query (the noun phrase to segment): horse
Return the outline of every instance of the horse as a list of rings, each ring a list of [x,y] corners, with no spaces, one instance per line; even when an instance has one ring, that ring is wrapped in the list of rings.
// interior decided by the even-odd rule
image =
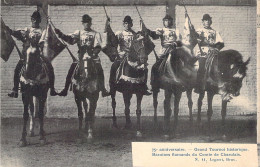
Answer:
[[[73,76],[72,84],[72,88],[74,95],[75,101],[78,109],[79,129],[79,136],[80,138],[85,137],[84,132],[82,129],[83,114],[82,109],[82,105],[85,111],[85,130],[87,131],[87,135],[86,138],[88,142],[91,142],[93,138],[93,133],[95,114],[98,98],[99,100],[99,94],[100,90],[98,86],[98,82],[97,73],[95,66],[95,63],[93,59],[89,58],[88,54],[86,53],[83,57],[83,58],[79,60],[74,73]],[[89,107],[88,109],[88,105],[87,98],[89,101]]]
[[[123,58],[119,58],[115,60],[111,67],[110,74],[109,85],[110,83],[110,92],[112,100],[112,104],[113,116],[112,118],[113,122],[113,127],[118,128],[116,114],[115,116],[116,104],[116,99],[115,101],[116,92],[122,92],[125,106],[125,117],[126,121],[124,129],[130,129],[132,126],[130,115],[130,104],[131,99],[134,94],[136,95],[137,103],[137,107],[136,112],[137,120],[136,137],[142,137],[141,126],[141,104],[143,96],[147,88],[146,84],[147,80],[147,75],[148,69],[141,67],[139,63],[143,63],[147,60],[142,39],[141,38],[133,41],[131,48],[130,46],[130,51],[129,55],[128,55]]]
[[[23,122],[23,128],[22,137],[19,143],[20,146],[23,147],[27,145],[28,143],[26,139],[27,134],[26,125],[27,127],[27,122],[29,118],[29,113],[28,111],[30,107],[30,111],[31,115],[30,120],[30,136],[34,136],[34,125],[35,111],[38,111],[38,115],[40,126],[40,133],[39,131],[40,139],[40,143],[45,145],[46,141],[45,134],[43,126],[44,126],[44,117],[45,111],[44,111],[46,99],[47,99],[47,94],[49,89],[49,85],[48,70],[46,65],[41,54],[39,47],[35,47],[31,45],[27,50],[27,57],[25,60],[25,64],[22,69],[20,80],[22,96],[22,100],[24,105]]]
[[[227,104],[232,98],[240,95],[240,90],[242,86],[242,82],[246,75],[247,67],[248,63],[250,62],[250,58],[243,62],[243,56],[239,52],[235,50],[230,49],[228,50],[220,51],[217,55],[212,58],[210,67],[208,65],[208,77],[206,82],[206,86],[204,91],[199,93],[198,103],[198,109],[197,122],[200,126],[201,122],[201,111],[202,101],[206,91],[207,93],[208,108],[207,112],[208,126],[209,133],[211,126],[211,119],[213,112],[212,105],[213,97],[217,94],[221,94],[222,98],[222,107],[221,111],[222,121],[222,129],[226,130],[225,125],[225,119],[227,111]],[[192,88],[187,89],[187,93],[189,108],[189,112],[192,113]],[[226,136],[225,131],[221,138],[226,141]]]
[[[164,69],[161,73],[159,78],[160,84],[160,88],[165,89],[164,112],[164,126],[165,138],[169,140],[170,124],[170,119],[172,112],[170,103],[172,94],[174,94],[174,120],[173,133],[175,137],[178,122],[179,104],[182,94],[183,88],[185,88],[188,100],[188,105],[191,125],[193,120],[192,113],[192,108],[193,104],[192,99],[192,89],[195,88],[197,80],[197,70],[196,63],[197,59],[193,53],[193,47],[197,44],[194,39],[189,45],[184,45],[169,53],[168,58],[164,60]],[[212,104],[213,96],[219,93],[218,90],[220,83],[223,98],[222,103],[222,108],[221,112],[222,116],[222,125],[225,126],[225,118],[226,114],[227,102],[234,96],[238,96],[240,90],[242,86],[242,80],[246,75],[247,65],[250,59],[244,62],[243,63],[242,56],[238,51],[232,50],[224,50],[226,51],[221,51],[215,56],[211,60],[211,64],[208,69],[209,73],[209,76],[206,83],[206,87],[205,91],[199,94],[198,103],[198,115],[197,119],[199,123],[201,120],[201,111],[202,101],[204,97],[206,90],[208,97],[208,126],[210,129],[210,122],[213,111],[212,108]],[[157,120],[157,109],[158,103],[157,99],[158,95],[158,91],[154,91],[153,94],[154,116],[155,123]],[[159,89],[152,86],[153,90]]]

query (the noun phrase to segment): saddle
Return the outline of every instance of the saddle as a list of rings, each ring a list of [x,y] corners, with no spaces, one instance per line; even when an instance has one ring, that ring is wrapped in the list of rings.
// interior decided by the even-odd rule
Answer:
[[[132,67],[129,63],[129,62],[132,63],[128,60],[128,56],[124,57],[122,61],[121,61],[119,66],[116,72],[116,83],[117,83],[121,80],[133,83],[137,83],[137,84],[146,82],[145,81],[146,76],[145,78],[144,70],[139,70],[138,68]]]

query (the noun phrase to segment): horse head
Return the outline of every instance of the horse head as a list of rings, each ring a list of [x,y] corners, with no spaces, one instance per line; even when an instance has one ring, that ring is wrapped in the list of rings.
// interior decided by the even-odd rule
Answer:
[[[42,61],[40,55],[40,51],[39,47],[35,47],[31,46],[27,49],[27,54],[25,70],[25,74],[26,78],[31,80],[35,80],[39,73],[40,74],[42,71]]]
[[[231,73],[230,71],[231,76],[230,77],[229,82],[226,83],[224,88],[227,93],[227,94],[231,94],[233,96],[239,96],[240,94],[240,90],[242,86],[242,82],[245,76],[246,76],[247,67],[248,63],[249,65],[250,59],[249,57],[248,60],[244,62],[243,61],[239,61],[239,62],[233,65],[232,66]]]
[[[79,63],[78,74],[78,78],[81,80],[88,80],[94,77],[95,75],[95,68],[93,60],[89,55],[87,52],[82,56],[84,57],[80,58]]]

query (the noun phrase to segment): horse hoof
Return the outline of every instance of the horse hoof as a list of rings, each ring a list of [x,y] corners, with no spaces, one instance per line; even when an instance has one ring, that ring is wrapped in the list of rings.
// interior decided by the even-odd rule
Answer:
[[[42,138],[41,140],[40,138],[40,143],[41,145],[45,145],[47,143],[46,138]]]
[[[190,126],[193,126],[193,119],[190,119],[189,122]]]
[[[222,137],[222,141],[227,141],[227,136],[224,134]]]
[[[28,145],[28,141],[27,143],[26,139],[21,139],[19,143],[20,148],[21,147],[24,147]]]
[[[208,136],[207,136],[205,140],[207,141],[205,142],[212,142],[216,140],[214,137]]]
[[[117,124],[118,123],[113,123],[112,126],[112,128],[118,129],[119,128]]]
[[[128,130],[132,128],[132,125],[130,124],[126,124],[124,127],[124,129]]]
[[[139,130],[138,132],[137,130],[136,137],[141,138],[142,138],[142,134]]]
[[[87,138],[87,143],[92,143],[93,141],[93,136],[91,135],[90,134]]]
[[[170,140],[170,136],[166,134],[167,135],[163,135],[164,140]]]
[[[78,138],[80,139],[76,139],[76,143],[80,144],[84,143],[82,138]]]
[[[34,132],[30,132],[29,135],[30,137],[34,137],[35,136]]]
[[[202,122],[201,121],[197,121],[197,126],[198,128],[202,128]]]
[[[174,135],[174,138],[179,139],[181,138],[181,135],[182,134],[178,133]]]

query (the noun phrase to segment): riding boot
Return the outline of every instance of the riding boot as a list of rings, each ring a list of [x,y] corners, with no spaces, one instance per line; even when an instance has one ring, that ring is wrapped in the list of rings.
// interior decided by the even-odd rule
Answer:
[[[102,97],[105,97],[110,95],[110,92],[106,90],[104,82],[104,75],[102,67],[100,63],[96,63],[96,66],[98,78],[98,82],[99,88],[102,92]]]
[[[23,60],[19,60],[19,61],[16,66],[14,73],[14,86],[11,93],[8,93],[9,98],[10,97],[17,98],[18,96],[18,91],[20,79],[19,80],[21,70],[24,64]]]
[[[72,76],[77,65],[77,62],[73,62],[75,63],[72,63],[67,75],[64,89],[59,93],[59,96],[67,96],[67,94],[70,84],[71,84]]]
[[[55,81],[55,79],[54,70],[52,65],[47,59],[45,62],[47,66],[48,70],[49,84],[50,90],[50,94],[51,96],[55,96],[59,94],[55,91],[54,85]]]
[[[121,60],[115,60],[111,67],[110,74],[109,83],[112,84],[110,83],[115,83],[117,79],[116,76],[117,78],[116,74],[117,76],[117,71],[119,67],[121,62],[119,61]]]

